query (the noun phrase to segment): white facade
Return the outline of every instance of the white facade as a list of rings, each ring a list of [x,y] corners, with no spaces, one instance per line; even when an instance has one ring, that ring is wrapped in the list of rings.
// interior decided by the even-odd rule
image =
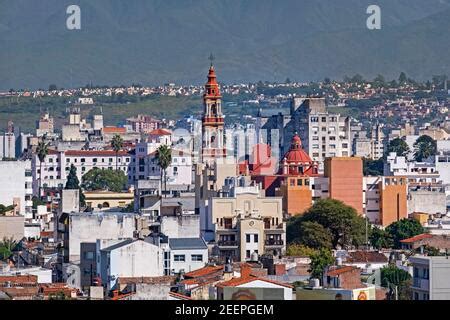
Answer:
[[[32,219],[32,186],[31,165],[31,161],[0,161],[0,204],[7,206],[17,204],[17,211],[28,219]]]
[[[259,279],[257,280],[251,281],[241,285],[236,286],[236,287],[241,288],[270,288],[283,289],[284,295],[284,300],[293,300],[293,289],[288,287],[269,282]]]
[[[85,150],[81,150],[77,151],[73,150],[63,151],[59,152],[51,150],[42,163],[42,187],[57,188],[64,188],[72,164],[77,168],[77,176],[81,184],[82,176],[94,168],[116,170],[116,153],[111,150],[101,150],[97,151]],[[131,167],[132,155],[125,151],[119,151],[117,158],[117,169],[123,171],[128,177],[129,183],[131,178]],[[39,180],[41,179],[40,170],[40,162],[36,154],[32,160],[33,184],[33,193],[37,195],[39,188]]]
[[[124,241],[102,249],[97,249],[98,254],[97,272],[100,276],[103,284],[106,284],[108,290],[114,287],[119,277],[152,277],[163,276],[163,252],[160,247],[142,240],[126,240]]]
[[[347,157],[351,155],[352,145],[350,123],[350,119],[342,117],[337,114],[318,113],[309,115],[309,135],[308,133],[309,141],[306,150],[313,160],[319,162],[319,170],[323,171],[325,157]]]
[[[80,259],[80,245],[82,242],[95,243],[97,239],[118,239],[133,238],[135,229],[135,214],[95,212],[91,214],[79,213],[69,215],[69,260],[72,262],[78,262]]]

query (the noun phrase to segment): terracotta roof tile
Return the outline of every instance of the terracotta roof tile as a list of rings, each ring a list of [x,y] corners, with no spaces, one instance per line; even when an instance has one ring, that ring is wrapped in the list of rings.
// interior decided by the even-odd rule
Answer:
[[[434,236],[430,234],[421,234],[410,238],[405,239],[400,241],[402,243],[411,243],[419,241],[424,239],[431,238]]]
[[[224,267],[222,266],[206,266],[206,267],[193,271],[189,272],[184,275],[185,278],[193,278],[200,277],[208,275],[222,271]]]
[[[341,275],[341,274],[349,272],[359,268],[353,266],[341,266],[337,268],[329,271],[327,272],[327,276],[333,277]]]
[[[374,251],[368,251],[370,252],[362,251],[356,251],[354,252],[349,252],[347,258],[346,257],[346,262],[351,263],[363,262],[382,263],[387,263],[388,259],[383,253]]]
[[[152,131],[148,134],[151,135],[158,136],[171,135],[171,132],[168,131],[163,129],[156,129]]]

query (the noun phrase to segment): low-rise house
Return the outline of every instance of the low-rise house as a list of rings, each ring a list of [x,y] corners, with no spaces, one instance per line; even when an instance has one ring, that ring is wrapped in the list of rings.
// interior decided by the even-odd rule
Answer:
[[[216,290],[215,285],[221,281],[228,280],[224,271],[224,266],[210,266],[210,265],[197,270],[184,274],[184,280],[180,281],[183,286],[182,290],[189,296],[194,300],[207,300],[212,298],[215,299],[216,297]]]
[[[126,300],[167,300],[175,283],[176,277],[172,276],[160,276],[156,277],[120,277],[117,281],[117,290],[124,300],[125,296],[123,295],[128,295]]]
[[[421,248],[427,247],[432,247],[437,249],[443,251],[450,249],[450,236],[445,234],[441,235],[429,234],[422,234],[409,238],[401,240],[402,248],[406,250],[415,250]]]
[[[271,280],[253,275],[251,271],[251,266],[244,264],[241,267],[240,277],[235,277],[227,281],[221,282],[216,285],[217,291],[217,299],[220,300],[293,300],[293,286],[289,284]]]
[[[345,264],[351,266],[356,267],[361,269],[363,273],[371,273],[375,270],[380,269],[388,265],[388,257],[384,254],[380,252],[374,251],[352,251],[348,252],[345,258]]]
[[[187,272],[193,271],[204,267],[207,262],[208,264],[208,248],[206,243],[203,238],[169,238],[170,260],[171,265],[170,267],[171,273],[178,273],[182,271]]]
[[[297,300],[376,300],[377,295],[375,286],[362,283],[361,278],[361,271],[358,267],[346,265],[340,265],[336,266],[332,266],[326,269],[323,278],[323,286],[320,286],[318,279],[311,279],[309,287],[297,288],[296,293]]]
[[[100,247],[100,241],[97,242],[97,255],[99,263],[97,263],[97,274],[99,274],[103,285],[108,292],[116,287],[118,279],[122,277],[155,277],[163,275],[163,252],[161,248],[143,240],[138,240],[129,239],[121,241],[111,241],[111,246]]]

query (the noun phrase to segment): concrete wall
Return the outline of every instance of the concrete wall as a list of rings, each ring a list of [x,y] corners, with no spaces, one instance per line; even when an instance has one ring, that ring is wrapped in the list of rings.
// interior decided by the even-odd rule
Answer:
[[[446,196],[444,192],[431,191],[425,190],[420,190],[416,191],[410,191],[409,195],[408,204],[408,213],[410,214],[414,212],[421,212],[431,214],[441,213],[444,214],[446,213]]]
[[[17,241],[21,240],[24,236],[24,217],[20,216],[0,216],[0,240],[1,240],[6,237],[8,239],[12,237],[13,239]]]
[[[15,197],[20,199],[20,208],[19,212],[24,215],[25,209],[26,181],[25,174],[25,169],[31,169],[31,161],[0,161],[0,204],[7,206],[12,205]],[[30,192],[31,190],[31,183],[30,185]]]
[[[182,216],[165,216],[161,217],[161,232],[170,237],[171,238],[200,238],[200,215],[184,215]]]
[[[168,299],[171,286],[170,284],[156,284],[158,285],[153,284],[137,283],[136,286],[136,292],[132,296],[131,300],[166,300]]]
[[[144,241],[140,240],[110,251],[110,268],[106,275],[102,273],[102,281],[110,276],[115,276],[108,282],[109,288],[113,288],[116,282],[119,277],[150,277],[163,276],[163,252],[159,247]]]
[[[135,230],[135,214],[94,213],[96,214],[76,214],[70,216],[69,227],[69,261],[77,261],[80,257],[80,244],[83,242],[96,242],[97,239],[111,239],[132,238]]]
[[[353,157],[341,157],[337,158],[327,158],[325,162],[325,176],[329,178],[329,196],[334,199],[339,200],[356,209],[359,214],[363,213],[363,166],[361,158]]]

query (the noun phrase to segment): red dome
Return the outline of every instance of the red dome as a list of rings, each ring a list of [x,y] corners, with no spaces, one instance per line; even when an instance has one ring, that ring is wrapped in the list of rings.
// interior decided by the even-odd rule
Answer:
[[[300,137],[296,134],[295,134],[292,140],[290,149],[285,155],[283,159],[283,161],[285,160],[289,163],[311,163],[313,162],[309,155],[302,149],[302,145]]]

